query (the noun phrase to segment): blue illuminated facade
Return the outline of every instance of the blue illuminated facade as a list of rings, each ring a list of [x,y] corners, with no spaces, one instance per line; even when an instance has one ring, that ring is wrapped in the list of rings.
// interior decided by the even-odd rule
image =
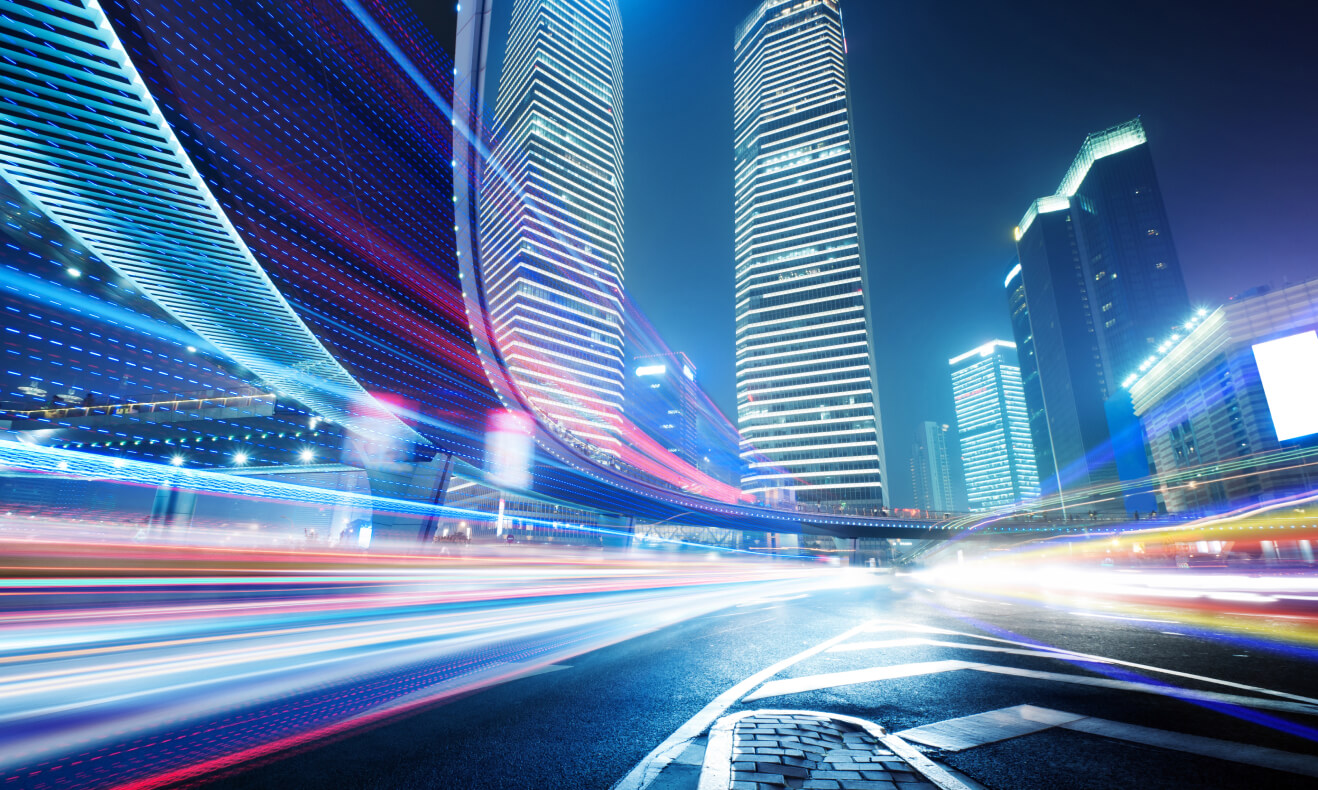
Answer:
[[[995,340],[949,360],[957,421],[957,436],[960,447],[969,511],[980,512],[1012,507],[1039,496],[1039,482],[1014,343]]]
[[[1137,119],[1088,136],[1055,193],[1032,203],[1015,232],[1021,270],[1007,285],[1016,340],[1031,339],[1033,362],[1022,363],[1028,380],[1031,364],[1037,369],[1038,387],[1026,386],[1026,397],[1033,415],[1042,407],[1046,419],[1050,449],[1037,457],[1045,478],[1055,476],[1044,488],[1058,490],[1085,510],[1121,508],[1121,499],[1108,496],[1120,480],[1137,480],[1149,475],[1143,438],[1121,384],[1189,312],[1189,302],[1142,123]],[[1154,506],[1151,498],[1142,495],[1125,504],[1144,511]]]

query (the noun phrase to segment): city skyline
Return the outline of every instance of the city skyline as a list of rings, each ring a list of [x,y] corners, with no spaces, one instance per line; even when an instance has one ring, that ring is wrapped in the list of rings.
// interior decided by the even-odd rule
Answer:
[[[1311,108],[1309,69],[1260,79],[1312,50],[1305,25],[1250,5],[1222,41],[1203,35],[1228,17],[1209,0],[1190,9],[1124,0],[1089,8],[1036,0],[721,0],[474,0],[410,9],[415,0],[13,0],[0,11],[0,751],[5,790],[511,788],[544,790],[1310,788],[1318,774],[1318,273],[1310,127],[1286,126],[1257,102]],[[1272,270],[1296,282],[1226,291]],[[1250,78],[1232,83],[1231,55],[1253,53]]]
[[[866,81],[853,95],[862,183],[890,181],[897,187],[866,196],[870,254],[873,261],[901,261],[887,273],[892,285],[877,295],[875,322],[879,344],[889,343],[893,364],[878,370],[887,441],[901,448],[923,418],[950,421],[953,411],[932,361],[994,336],[1010,336],[1010,325],[994,296],[1014,256],[1011,232],[1024,205],[1052,188],[1083,135],[1139,115],[1148,129],[1194,305],[1211,307],[1263,281],[1298,280],[1318,233],[1298,220],[1313,200],[1293,181],[1270,177],[1288,167],[1312,168],[1299,129],[1315,127],[1314,109],[1288,101],[1315,71],[1313,63],[1297,60],[1299,29],[1274,24],[1284,3],[1245,12],[1210,3],[1192,20],[1177,20],[1170,11],[1125,4],[1096,24],[1079,10],[1022,2],[1016,14],[1000,15],[971,3],[959,10],[964,21],[944,31],[933,8],[852,2],[844,5],[850,60]],[[623,20],[634,19],[628,41],[629,143],[629,286],[673,347],[685,350],[705,373],[702,384],[727,415],[734,415],[732,375],[720,369],[732,352],[732,322],[719,314],[732,300],[730,182],[709,177],[726,171],[727,153],[718,143],[732,127],[727,87],[712,77],[728,67],[731,30],[756,4],[666,5],[663,13],[635,0],[622,0]],[[1202,87],[1201,72],[1236,101],[1237,111],[1273,119],[1267,146],[1260,127],[1228,123],[1226,109]],[[1088,65],[1116,56],[1122,41],[1161,42],[1175,49],[1107,71]],[[948,314],[935,319],[899,295],[939,289]],[[1225,44],[1211,56],[1184,43],[1195,36],[1165,33],[1179,23]],[[707,293],[692,293],[685,283],[697,271],[712,283]],[[672,61],[666,43],[681,29],[685,57]],[[909,483],[901,473],[889,481],[899,503],[909,496]],[[1252,208],[1255,194],[1272,195],[1273,213]],[[966,57],[987,64],[978,74],[957,70]],[[1069,28],[1075,39],[1064,48],[1049,36]],[[929,353],[921,354],[894,339],[912,337]],[[1028,88],[1049,100],[1027,103],[1021,91]],[[945,213],[950,195],[968,210]],[[1255,56],[1260,40],[1271,42],[1262,61]],[[693,28],[682,24],[695,14],[705,21]],[[967,80],[974,91],[952,89]]]

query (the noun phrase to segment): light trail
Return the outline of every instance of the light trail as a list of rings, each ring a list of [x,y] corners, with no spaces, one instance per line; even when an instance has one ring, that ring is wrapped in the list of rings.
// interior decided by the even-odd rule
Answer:
[[[184,782],[534,672],[575,656],[722,608],[771,597],[798,596],[845,578],[814,565],[713,555],[694,561],[638,552],[610,554],[599,551],[446,557],[149,545],[107,540],[93,546],[67,541],[6,543],[0,546],[9,567],[0,574],[0,768],[8,787],[157,787]]]

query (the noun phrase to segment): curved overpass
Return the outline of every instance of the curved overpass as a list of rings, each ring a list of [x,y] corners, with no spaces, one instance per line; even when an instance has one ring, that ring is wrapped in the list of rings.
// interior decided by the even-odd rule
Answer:
[[[416,23],[393,13],[387,1],[317,0],[302,10],[259,10],[225,25],[200,22],[186,36],[156,27],[184,8],[173,0],[16,4],[0,0],[6,8],[0,29],[9,59],[0,62],[0,94],[8,103],[0,133],[3,176],[45,213],[177,320],[271,387],[396,458],[423,460],[439,452],[480,467],[484,418],[494,408],[527,409],[490,338],[480,277],[473,184],[481,161],[479,116],[490,0],[463,3],[457,17],[452,83],[429,52]],[[780,532],[814,531],[841,536],[943,535],[936,522],[789,512],[721,502],[673,491],[584,457],[553,431],[537,426],[534,490],[553,499],[645,519]],[[300,76],[312,119],[333,116],[332,131],[281,106],[264,70],[240,63],[236,41],[249,57]],[[223,20],[225,2],[186,4],[196,10]],[[234,123],[234,112],[260,106],[247,125]],[[228,71],[220,72],[222,46],[231,48]]]

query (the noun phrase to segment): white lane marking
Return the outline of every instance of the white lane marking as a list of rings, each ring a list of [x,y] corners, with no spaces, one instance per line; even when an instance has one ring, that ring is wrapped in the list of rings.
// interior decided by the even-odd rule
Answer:
[[[915,768],[927,778],[944,790],[972,790],[971,786],[954,776],[943,767],[935,763],[906,742],[899,735],[891,734],[880,738],[881,742],[889,749]]]
[[[1079,659],[1106,663],[1198,681],[1272,696],[1312,705],[1318,705],[1318,699],[1260,687],[1144,664],[1079,652],[1057,649],[1058,652]],[[886,630],[907,631],[962,636],[975,639],[1019,646],[1028,648],[1039,649],[1039,645],[1029,642],[999,638],[921,625],[900,623],[871,625],[870,632]]]
[[[902,738],[947,751],[959,751],[1048,729],[1085,717],[1079,714],[1072,714],[1026,705],[1021,705],[947,720],[903,731],[897,734]]]
[[[1055,727],[1108,738],[1314,777],[1318,777],[1318,757],[1236,742],[1151,728],[1028,705],[1022,705],[931,724],[897,733],[899,737],[948,751],[959,751]]]
[[[1247,744],[1150,728],[1095,718],[1085,718],[1061,725],[1065,729],[1177,751],[1314,777],[1318,777],[1318,757]]]
[[[710,729],[707,747],[705,752],[697,790],[729,790],[732,779],[732,759],[734,744],[734,733],[737,722],[744,718],[760,714],[769,714],[769,711],[743,711],[719,718]]]
[[[779,680],[767,683],[753,693],[745,697],[745,701],[847,685],[948,672],[969,668],[973,664],[957,660],[909,663],[901,665],[868,668]]]
[[[741,712],[720,718],[712,727],[697,790],[727,790],[731,786],[733,738],[736,723],[744,718],[757,715],[802,715],[847,722],[862,728],[941,790],[971,790],[970,786],[950,774],[946,769],[930,760],[897,736],[889,734],[874,722],[840,714],[801,710],[779,710],[768,709]]]
[[[778,662],[746,678],[718,696],[656,747],[625,776],[613,786],[612,790],[639,790],[649,785],[670,762],[683,751],[688,741],[704,732],[727,708],[741,699],[745,692],[796,663],[818,654],[837,644],[865,631],[871,625],[867,621],[796,655]]]
[[[1163,619],[1141,618],[1082,611],[1070,611],[1069,614],[1080,616],[1133,622],[1144,622],[1170,624],[1176,624],[1177,621]]]
[[[949,660],[870,668],[772,681],[746,697],[747,701],[763,698],[904,677],[918,676],[966,669],[975,671],[1026,678],[1145,693],[1193,701],[1221,702],[1259,709],[1265,709],[1318,716],[1318,706],[1293,702],[1187,689],[1122,680],[1041,671],[955,660]]]
[[[920,637],[907,637],[898,639],[846,643],[830,648],[830,653],[918,646],[931,646],[1028,656],[1032,656],[1068,660],[1079,660],[1089,663],[1112,663],[1105,659],[1089,657],[1060,650],[1011,648],[940,640],[933,640]]]

